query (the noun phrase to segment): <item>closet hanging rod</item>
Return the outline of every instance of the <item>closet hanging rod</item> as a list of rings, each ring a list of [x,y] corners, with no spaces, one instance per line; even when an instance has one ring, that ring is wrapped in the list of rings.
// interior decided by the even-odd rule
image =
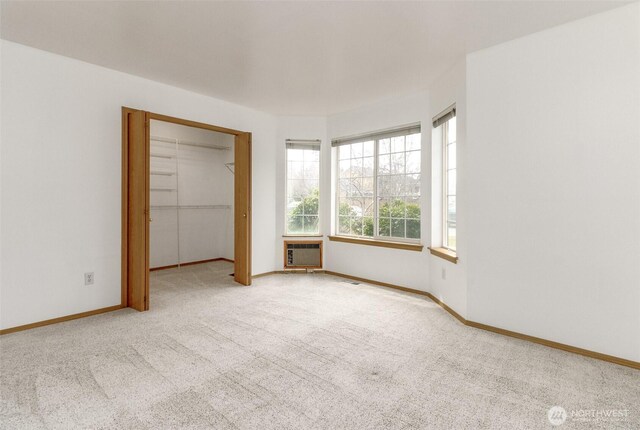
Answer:
[[[230,150],[230,148],[226,146],[218,145],[207,145],[195,142],[188,141],[184,140],[174,139],[157,136],[151,136],[151,140],[154,141],[169,143],[176,143],[179,145],[184,145],[189,146],[200,147],[208,149],[225,150]]]
[[[231,205],[182,205],[178,206],[172,205],[158,205],[154,206],[150,206],[151,209],[231,209]]]
[[[151,157],[159,158],[172,159],[176,157],[172,155],[157,154],[153,154],[152,152]]]
[[[150,188],[150,191],[159,191],[168,192],[177,191],[176,189],[168,188]]]

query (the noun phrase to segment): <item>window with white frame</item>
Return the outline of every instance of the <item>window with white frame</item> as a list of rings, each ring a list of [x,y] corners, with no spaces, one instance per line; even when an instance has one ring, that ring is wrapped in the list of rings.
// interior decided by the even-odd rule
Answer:
[[[320,140],[286,140],[286,207],[285,211],[286,217],[286,225],[285,230],[287,235],[316,235],[320,233],[319,208],[320,150]]]
[[[434,128],[441,128],[440,135],[442,139],[442,209],[442,247],[455,252],[457,247],[457,190],[457,172],[456,143],[457,138],[456,127],[456,114],[455,105],[434,119]]]
[[[336,162],[336,235],[416,242],[420,241],[420,213],[421,136],[419,124],[388,131],[355,138],[333,140],[332,144],[335,148]]]

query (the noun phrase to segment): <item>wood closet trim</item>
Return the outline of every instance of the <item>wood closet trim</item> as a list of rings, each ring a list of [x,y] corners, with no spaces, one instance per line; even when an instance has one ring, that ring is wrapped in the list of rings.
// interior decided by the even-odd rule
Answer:
[[[252,156],[252,134],[248,132],[151,112],[126,107],[122,107],[122,242],[121,306],[126,307],[134,306],[138,310],[147,310],[149,297],[148,286],[148,272],[149,242],[148,221],[146,225],[146,270],[147,276],[143,307],[131,302],[130,274],[133,268],[128,267],[130,258],[128,249],[130,240],[129,231],[132,220],[129,219],[129,194],[131,186],[129,182],[129,176],[131,172],[131,164],[129,142],[131,132],[128,128],[128,121],[129,115],[139,112],[143,112],[145,116],[145,135],[147,151],[146,156],[146,212],[148,217],[150,211],[149,200],[149,163],[150,155],[148,149],[150,140],[149,129],[151,120],[155,120],[227,134],[234,136],[234,152],[236,169],[234,175],[234,245],[235,250],[234,261],[234,279],[239,283],[245,285],[251,285],[251,260],[252,238],[251,222],[252,218],[251,205],[252,195],[251,191],[252,182],[251,178],[252,170],[251,160]]]
[[[204,123],[170,116],[149,112],[150,119],[173,123],[176,124],[208,130],[222,133],[229,134],[236,136],[246,133],[246,132],[238,130],[222,127]]]

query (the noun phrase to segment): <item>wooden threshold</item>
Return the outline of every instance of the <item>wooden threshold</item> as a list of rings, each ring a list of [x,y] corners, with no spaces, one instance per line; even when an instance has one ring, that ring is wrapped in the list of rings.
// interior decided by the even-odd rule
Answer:
[[[117,305],[84,312],[61,317],[51,319],[14,327],[0,330],[0,335],[4,335],[7,334],[44,326],[64,322],[82,318],[122,309],[126,306]]]
[[[334,236],[328,236],[328,240],[339,242],[355,244],[397,249],[422,252],[424,245],[404,242],[399,242],[379,240],[342,236]]]
[[[183,263],[165,266],[161,266],[152,268],[150,268],[150,271],[155,271],[176,268],[183,266],[187,266],[201,264],[218,261],[226,261],[234,264],[234,260],[226,258],[215,258],[213,259],[202,260],[196,261]]]

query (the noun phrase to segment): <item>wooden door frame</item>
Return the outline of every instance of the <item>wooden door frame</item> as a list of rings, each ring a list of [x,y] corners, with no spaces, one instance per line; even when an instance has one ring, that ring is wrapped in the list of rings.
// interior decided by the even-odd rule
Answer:
[[[129,142],[128,115],[134,112],[145,112],[145,124],[147,128],[145,133],[146,157],[146,200],[145,205],[148,217],[149,205],[150,183],[149,179],[150,145],[150,135],[149,130],[150,120],[155,120],[227,134],[234,136],[234,144],[238,144],[239,138],[248,139],[247,185],[248,189],[237,197],[236,180],[234,176],[234,249],[238,249],[236,242],[238,227],[246,217],[247,224],[246,245],[247,250],[246,261],[246,273],[242,274],[247,281],[245,285],[251,285],[251,264],[252,236],[251,221],[252,217],[251,206],[252,195],[251,188],[252,167],[251,162],[251,133],[199,122],[122,106],[122,208],[121,275],[121,305],[125,307],[129,306],[128,258],[129,246],[129,236],[128,232],[129,224],[129,175],[130,171],[129,158]],[[146,247],[145,252],[147,264],[145,269],[148,277],[149,269],[148,261],[149,257],[149,239],[148,228],[149,224],[147,221]],[[237,198],[243,198],[242,202],[247,211],[242,213],[236,201]],[[237,256],[234,263],[237,281],[239,275],[237,269],[239,264]],[[148,308],[148,293],[146,303],[146,311]]]

